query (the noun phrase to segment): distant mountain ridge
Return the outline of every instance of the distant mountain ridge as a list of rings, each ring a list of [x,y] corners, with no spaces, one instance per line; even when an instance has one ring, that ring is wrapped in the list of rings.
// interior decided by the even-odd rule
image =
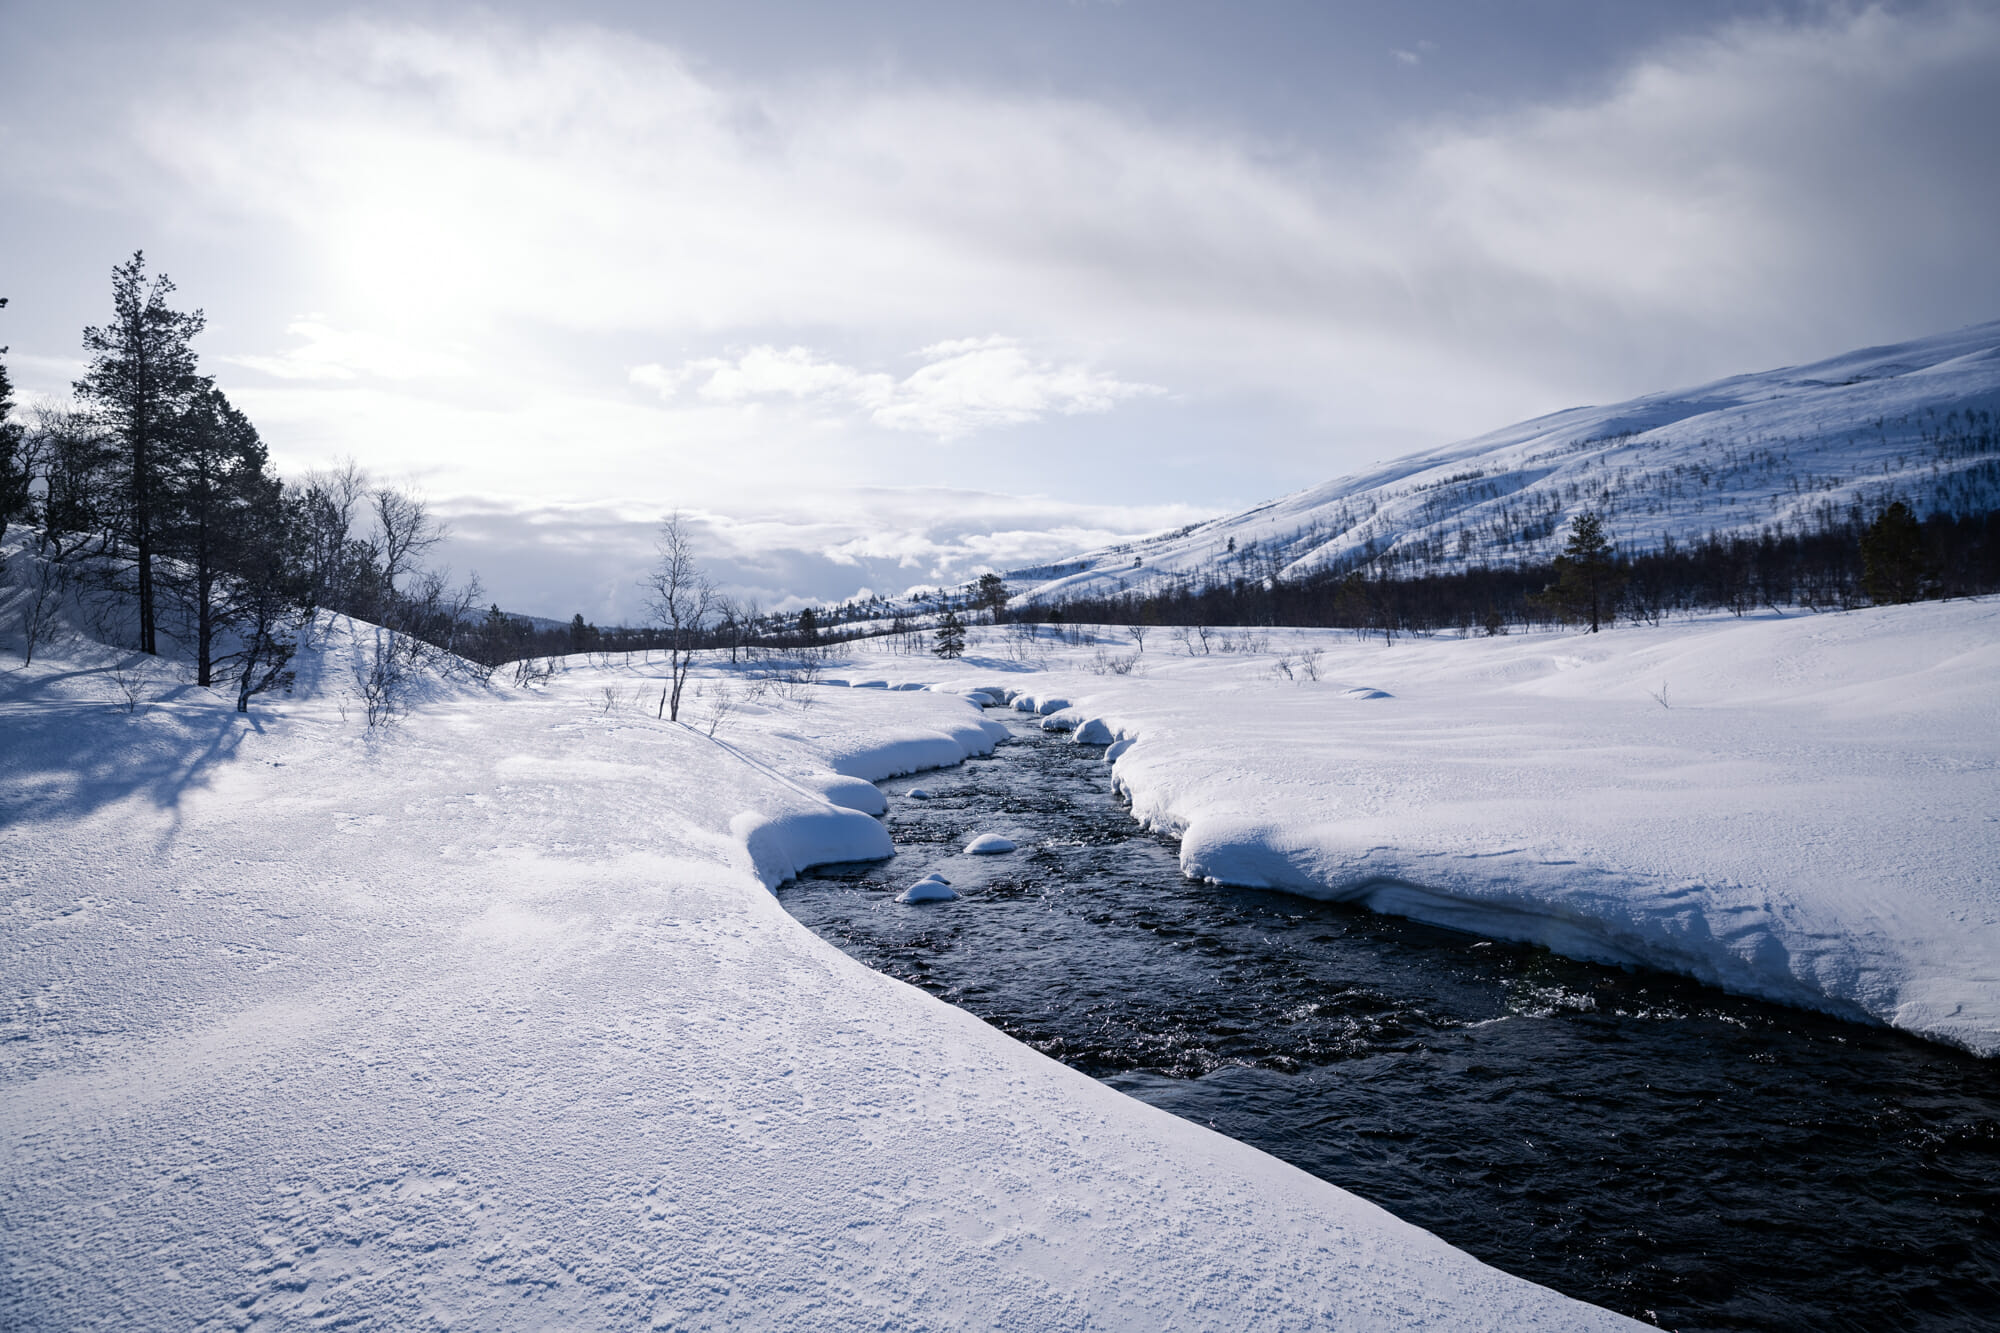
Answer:
[[[1401,459],[1188,528],[1008,572],[1005,577],[1018,599],[1046,602],[1248,578],[1289,578],[1328,568],[1411,575],[1545,561],[1558,552],[1572,516],[1597,511],[1622,551],[1635,553],[1716,534],[1809,530],[1905,499],[1920,513],[1974,514],[2000,508],[2000,320],[1951,333],[1602,406],[1569,409]]]

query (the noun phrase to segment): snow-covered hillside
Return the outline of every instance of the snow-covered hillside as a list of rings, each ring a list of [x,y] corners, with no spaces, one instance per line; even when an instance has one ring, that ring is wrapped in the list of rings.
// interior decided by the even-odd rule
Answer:
[[[1402,459],[1194,527],[1006,575],[1013,592],[1032,601],[1089,597],[1214,580],[1296,575],[1322,567],[1358,565],[1404,574],[1545,560],[1558,552],[1570,515],[1595,509],[1623,551],[1637,552],[1710,534],[1807,529],[1904,497],[1921,512],[1979,513],[2000,506],[2000,321],[1933,338],[1858,351],[1811,365],[1747,375],[1604,407],[1575,408]]]

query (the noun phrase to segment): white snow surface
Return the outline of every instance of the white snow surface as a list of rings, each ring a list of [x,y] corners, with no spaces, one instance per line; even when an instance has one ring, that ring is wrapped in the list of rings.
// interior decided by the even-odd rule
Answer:
[[[607,707],[603,685],[657,692],[657,665],[570,670],[539,691],[438,684],[392,729],[368,732],[351,697],[351,645],[343,632],[303,664],[298,692],[237,716],[226,700],[147,667],[137,711],[125,711],[107,670],[129,656],[79,648],[0,673],[0,995],[0,1326],[25,1329],[360,1328],[1154,1329],[1613,1328],[1628,1322],[1495,1271],[1349,1194],[1229,1139],[1144,1106],[1038,1055],[970,1016],[855,963],[792,921],[766,887],[814,862],[887,855],[888,837],[844,782],[952,762],[993,745],[993,728],[951,693],[807,687],[786,704],[747,703],[716,727],[659,722],[630,698]],[[1156,728],[1222,681],[1168,695]]]
[[[2000,321],[1905,343],[1859,350],[1817,363],[1746,375],[1606,406],[1574,408],[1389,462],[1193,527],[1005,574],[1018,602],[1137,593],[1172,585],[1299,575],[1330,564],[1377,563],[1403,574],[1546,560],[1559,552],[1575,513],[1596,510],[1621,548],[1633,553],[1708,535],[1811,528],[1821,518],[1904,498],[1920,512],[1981,513],[2000,505]]]
[[[1270,649],[1192,656],[1156,638],[1131,675],[1095,674],[1090,666],[1122,630],[1077,645],[982,629],[967,656],[976,670],[1022,659],[1021,697],[1061,696],[1117,740],[1105,753],[1138,819],[1178,837],[1184,872],[1227,884],[1278,888],[1549,948],[1577,958],[1666,968],[1743,993],[1891,1025],[1988,1056],[2000,1054],[2000,598],[1817,614],[1722,617],[1605,632],[1361,640],[1343,631],[1257,631]],[[1313,681],[1302,663],[1317,648]]]
[[[956,900],[959,896],[942,877],[933,874],[915,882],[896,898],[897,903],[918,904]]]

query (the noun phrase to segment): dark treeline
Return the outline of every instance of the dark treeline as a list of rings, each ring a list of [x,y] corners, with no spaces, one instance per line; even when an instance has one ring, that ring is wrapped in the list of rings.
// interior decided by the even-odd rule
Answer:
[[[1806,532],[1718,535],[1630,556],[1609,555],[1603,586],[1610,614],[1656,623],[1667,615],[1722,610],[1744,613],[1761,606],[1848,609],[1879,602],[2000,592],[2000,510],[1967,517],[1936,515],[1919,520],[1898,504],[1871,518],[1855,512]],[[1587,621],[1561,560],[1397,578],[1338,566],[1287,579],[1238,579],[1015,608],[1009,616],[1017,621],[1179,625],[1278,625],[1350,628],[1391,634],[1459,629],[1488,632]]]

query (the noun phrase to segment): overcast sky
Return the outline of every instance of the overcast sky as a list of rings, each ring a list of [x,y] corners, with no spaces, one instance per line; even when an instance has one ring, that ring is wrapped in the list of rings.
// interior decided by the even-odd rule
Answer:
[[[63,394],[79,369],[79,330],[108,313],[110,267],[137,247],[209,316],[203,364],[257,423],[287,475],[349,455],[381,477],[420,483],[458,529],[449,557],[512,609],[610,622],[635,617],[652,522],[673,506],[698,516],[712,565],[767,606],[964,578],[1235,508],[1393,456],[1540,413],[1948,329],[2000,315],[2000,9],[1989,3],[1850,6],[1580,0],[1172,3],[1165,1],[570,3],[449,6],[0,4],[0,341],[24,395]]]

